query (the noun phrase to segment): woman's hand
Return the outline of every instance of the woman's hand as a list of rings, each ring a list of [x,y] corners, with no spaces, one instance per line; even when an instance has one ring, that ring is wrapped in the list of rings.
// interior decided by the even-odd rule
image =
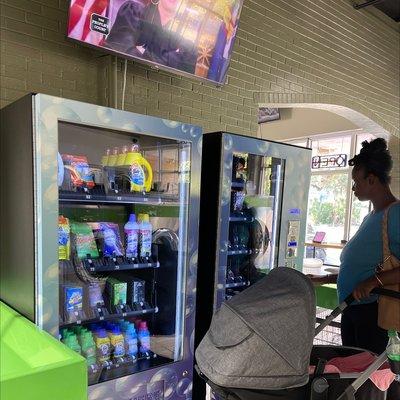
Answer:
[[[368,297],[373,289],[377,287],[378,285],[376,278],[374,276],[362,282],[353,290],[352,294],[355,299],[355,300],[359,301]]]

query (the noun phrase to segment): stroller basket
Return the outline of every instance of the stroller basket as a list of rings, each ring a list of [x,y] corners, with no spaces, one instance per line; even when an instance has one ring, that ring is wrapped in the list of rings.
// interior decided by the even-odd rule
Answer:
[[[303,274],[293,269],[281,267],[272,270],[268,276],[226,302],[221,307],[215,314],[209,329],[196,350],[197,369],[200,375],[209,385],[221,400],[334,400],[338,399],[379,400],[386,398],[386,393],[379,390],[368,378],[370,374],[381,366],[387,359],[384,353],[362,374],[326,374],[318,360],[328,360],[335,357],[344,357],[364,352],[364,350],[340,346],[313,346],[314,333],[320,332],[320,327],[315,330],[315,292],[310,280]],[[343,311],[355,299],[350,296],[319,326],[325,326]],[[399,293],[379,289],[379,294],[400,298]],[[309,377],[308,369],[310,364],[318,366],[313,376]]]

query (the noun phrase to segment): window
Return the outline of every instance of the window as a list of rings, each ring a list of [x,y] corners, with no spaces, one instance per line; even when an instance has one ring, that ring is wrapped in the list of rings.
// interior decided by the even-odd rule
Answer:
[[[340,244],[342,240],[348,241],[355,234],[365,217],[371,210],[371,204],[367,202],[361,202],[354,197],[351,188],[351,169],[348,164],[349,159],[359,152],[363,141],[375,139],[374,135],[357,131],[315,136],[308,140],[303,138],[290,141],[293,145],[303,145],[307,143],[312,149],[311,181],[309,195],[306,241],[311,243],[316,231],[322,231],[326,233],[324,242]],[[316,257],[322,259],[325,265],[339,265],[341,249],[315,249],[311,246],[306,247],[305,257]]]

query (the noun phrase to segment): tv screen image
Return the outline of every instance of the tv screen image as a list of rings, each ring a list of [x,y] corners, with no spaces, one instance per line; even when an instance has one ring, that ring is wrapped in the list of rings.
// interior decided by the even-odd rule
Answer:
[[[145,62],[156,67],[192,75],[221,84],[225,81],[239,21],[243,0],[71,0],[70,4],[68,24],[68,37],[78,41],[124,57]]]

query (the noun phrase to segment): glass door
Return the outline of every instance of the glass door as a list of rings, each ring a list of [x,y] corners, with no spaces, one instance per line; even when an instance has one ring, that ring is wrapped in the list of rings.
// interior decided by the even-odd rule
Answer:
[[[237,152],[233,154],[232,167],[232,179],[227,260],[225,293],[225,298],[228,299],[248,286],[254,283],[266,275],[270,269],[276,266],[278,254],[277,249],[278,241],[277,234],[280,221],[280,213],[283,183],[283,167],[284,161],[278,158]]]
[[[66,345],[86,358],[90,384],[99,383],[183,359],[185,272],[191,146],[185,142],[138,134],[131,134],[59,121],[58,181],[59,191],[59,317],[60,338]]]

